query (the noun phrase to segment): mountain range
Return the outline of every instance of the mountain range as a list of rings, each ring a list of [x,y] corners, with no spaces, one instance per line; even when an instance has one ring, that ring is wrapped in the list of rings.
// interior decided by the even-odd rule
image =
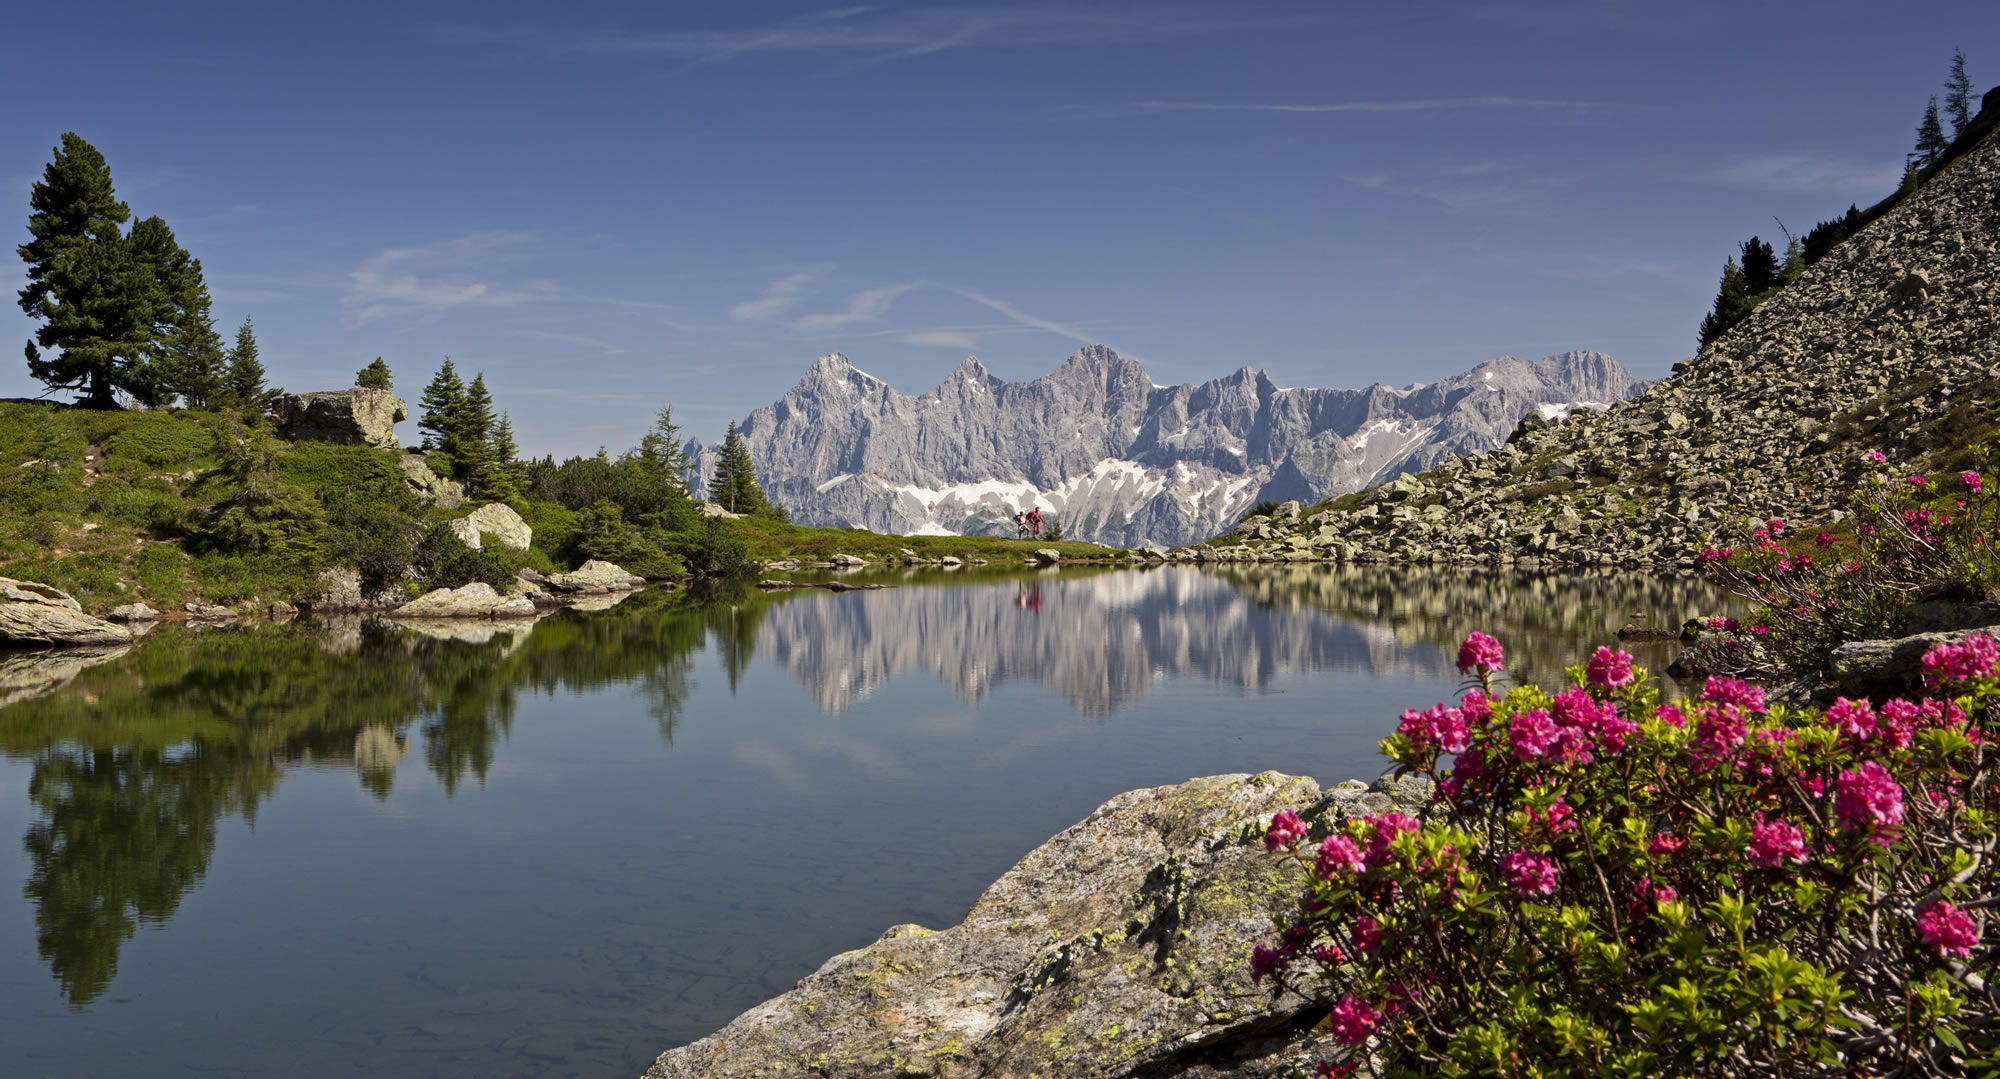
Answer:
[[[1281,388],[1252,367],[1203,383],[1159,386],[1140,362],[1099,344],[1082,347],[1050,374],[1023,383],[1002,380],[968,357],[942,384],[918,396],[905,395],[837,353],[819,358],[777,402],[753,412],[738,426],[768,496],[787,507],[796,523],[902,534],[1013,534],[1012,514],[1039,505],[1045,516],[1060,515],[1067,537],[1121,546],[1182,545],[1220,533],[1261,500],[1326,498],[1431,467],[1449,456],[1498,447],[1530,411],[1555,419],[1574,409],[1602,409],[1635,393],[1639,385],[1621,364],[1600,352],[1572,351],[1531,362],[1506,355],[1432,384],[1358,389]],[[717,449],[690,441],[688,451],[703,481],[712,473]]]

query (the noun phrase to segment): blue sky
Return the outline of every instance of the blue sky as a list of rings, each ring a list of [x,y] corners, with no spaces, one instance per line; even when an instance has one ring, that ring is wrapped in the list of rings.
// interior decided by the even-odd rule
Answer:
[[[2000,3],[1231,3],[875,4],[716,3],[166,5],[41,4],[10,11],[0,50],[11,106],[0,113],[0,185],[23,243],[27,192],[66,129],[97,145],[136,216],[160,214],[205,266],[224,333],[251,316],[273,381],[294,390],[342,387],[377,354],[412,401],[444,356],[485,376],[528,453],[629,448],[662,403],[701,438],[781,394],[817,355],[836,350],[908,393],[929,389],[970,353],[1010,380],[1042,375],[1087,340],[1139,357],[1163,384],[1262,367],[1282,386],[1425,381],[1494,357],[1597,348],[1654,377],[1688,354],[1724,257],[1748,235],[1795,231],[1891,190],[1925,104],[1961,47],[1978,91],[2000,81]],[[0,364],[0,397],[39,394],[13,344]],[[0,341],[26,341],[33,324],[11,303],[0,309]]]

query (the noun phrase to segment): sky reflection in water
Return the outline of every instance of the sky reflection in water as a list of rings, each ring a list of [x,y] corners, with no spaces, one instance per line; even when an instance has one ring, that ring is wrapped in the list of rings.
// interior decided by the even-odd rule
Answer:
[[[1373,749],[1400,712],[1455,693],[1454,643],[1474,627],[1499,635],[1524,676],[1552,680],[1637,611],[1669,624],[1722,603],[1695,582],[1606,576],[1529,578],[1450,570],[1308,568],[917,577],[880,592],[738,595],[702,605],[651,593],[604,612],[559,611],[530,628],[458,627],[421,631],[362,621],[192,633],[170,626],[121,655],[0,658],[0,831],[23,839],[0,854],[0,878],[21,882],[20,901],[0,902],[0,1034],[14,1075],[210,1073],[316,1076],[635,1076],[662,1048],[694,1038],[895,923],[947,926],[1020,855],[1117,792],[1206,774],[1276,768],[1331,781],[1380,771]]]

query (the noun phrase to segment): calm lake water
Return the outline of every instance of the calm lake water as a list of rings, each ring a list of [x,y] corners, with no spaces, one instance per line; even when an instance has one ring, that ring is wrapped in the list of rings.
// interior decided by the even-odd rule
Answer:
[[[895,923],[953,925],[985,886],[1032,848],[1118,792],[1209,774],[1275,768],[1332,782],[1381,772],[1374,748],[1402,711],[1456,694],[1455,643],[1471,628],[1499,635],[1523,677],[1552,681],[1637,612],[1666,625],[1725,604],[1697,581],[1617,576],[1497,576],[1486,570],[1314,568],[879,576],[892,590],[692,598],[645,592],[605,611],[557,611],[530,627],[413,629],[360,621],[192,631],[166,626],[121,655],[0,658],[0,834],[20,837],[0,853],[0,1037],[8,1076],[627,1077]],[[1662,668],[1672,649],[1655,646],[1640,659]]]

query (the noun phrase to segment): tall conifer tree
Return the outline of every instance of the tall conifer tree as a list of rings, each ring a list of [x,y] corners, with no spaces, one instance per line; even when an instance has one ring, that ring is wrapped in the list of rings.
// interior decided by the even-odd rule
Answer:
[[[425,433],[422,443],[424,449],[440,449],[449,436],[453,417],[458,413],[466,388],[458,376],[451,358],[447,356],[434,378],[424,389],[420,402],[419,429]]]
[[[1744,274],[1733,257],[1727,260],[1716,300],[1712,311],[1702,322],[1698,336],[1699,346],[1704,348],[1748,314],[1752,306]]]
[[[1940,123],[1937,98],[1933,96],[1929,101],[1923,118],[1920,123],[1914,148],[1906,159],[1905,182],[1911,176],[1939,160],[1948,146]]]
[[[129,207],[115,197],[109,169],[101,153],[74,132],[64,134],[51,162],[30,191],[29,242],[16,250],[27,266],[27,286],[19,292],[19,305],[30,318],[43,321],[25,350],[30,375],[53,389],[77,390],[91,407],[115,408],[117,390],[157,399],[158,385],[147,369],[160,298],[153,270],[136,255],[120,229],[130,216]]]
[[[225,385],[227,395],[236,406],[248,411],[261,413],[270,409],[282,391],[267,387],[265,369],[261,362],[251,319],[246,317],[237,332],[234,345],[228,352]]]
[[[477,374],[460,399],[458,406],[448,419],[444,442],[441,447],[456,461],[459,478],[478,484],[482,482],[493,461],[491,442],[494,420],[491,395],[487,389],[481,372]]]
[[[1972,85],[1965,70],[1965,58],[1962,50],[1955,50],[1955,55],[1946,84],[1945,113],[1952,123],[1952,133],[1954,137],[1961,133],[1969,122],[1971,114],[1970,107]]]

